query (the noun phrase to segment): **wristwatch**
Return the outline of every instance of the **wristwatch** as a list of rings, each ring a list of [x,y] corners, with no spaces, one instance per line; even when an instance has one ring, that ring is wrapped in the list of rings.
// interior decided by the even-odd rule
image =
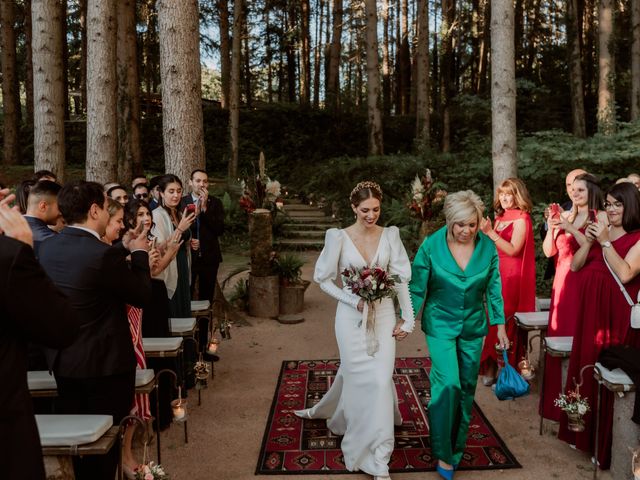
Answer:
[[[612,246],[612,245],[610,241],[604,241],[606,242],[602,242],[601,245],[602,248],[608,248]]]

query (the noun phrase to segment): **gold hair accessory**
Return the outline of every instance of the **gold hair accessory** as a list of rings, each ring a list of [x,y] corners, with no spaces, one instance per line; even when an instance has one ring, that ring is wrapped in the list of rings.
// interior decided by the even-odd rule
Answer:
[[[364,181],[358,183],[351,192],[350,197],[351,198],[361,190],[368,189],[376,192],[379,196],[381,201],[383,196],[381,188],[376,182],[370,181]]]

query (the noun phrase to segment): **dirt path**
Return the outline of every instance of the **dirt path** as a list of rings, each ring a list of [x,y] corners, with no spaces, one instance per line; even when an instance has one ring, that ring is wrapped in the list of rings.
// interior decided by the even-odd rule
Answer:
[[[216,378],[203,393],[201,407],[196,406],[197,395],[191,394],[189,400],[189,444],[184,445],[182,429],[176,424],[163,434],[163,463],[173,480],[253,480],[265,426],[282,360],[339,358],[333,331],[335,302],[312,283],[305,296],[305,322],[297,325],[282,325],[271,319],[247,317],[248,325],[234,327],[231,340],[221,343],[220,353],[221,359],[216,365]],[[516,401],[498,402],[489,388],[478,386],[476,401],[523,467],[515,470],[459,472],[455,478],[470,479],[540,480],[554,478],[566,480],[592,478],[592,467],[588,458],[557,439],[549,430],[542,436],[538,436],[537,385],[532,394]],[[427,354],[423,335],[418,328],[410,337],[398,345],[398,356],[421,356]],[[274,475],[261,478],[288,480],[345,479],[363,480],[372,478],[363,474],[345,475]],[[439,478],[435,472],[393,474],[393,480],[414,480],[426,478]],[[307,261],[303,276],[310,280],[317,253],[306,253]],[[244,263],[246,259],[225,259],[221,275]],[[601,472],[599,479],[611,479],[609,472]]]

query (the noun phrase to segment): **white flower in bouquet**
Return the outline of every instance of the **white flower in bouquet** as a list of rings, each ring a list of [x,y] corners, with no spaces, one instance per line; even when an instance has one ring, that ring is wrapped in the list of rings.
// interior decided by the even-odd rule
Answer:
[[[425,190],[423,185],[418,175],[417,174],[411,185],[412,193],[412,199],[420,203],[423,199]]]
[[[272,180],[268,179],[265,188],[265,192],[268,200],[274,202],[281,194],[281,183],[276,180]]]
[[[583,415],[587,412],[588,409],[587,406],[583,405],[584,404],[579,404],[577,408],[578,414]]]

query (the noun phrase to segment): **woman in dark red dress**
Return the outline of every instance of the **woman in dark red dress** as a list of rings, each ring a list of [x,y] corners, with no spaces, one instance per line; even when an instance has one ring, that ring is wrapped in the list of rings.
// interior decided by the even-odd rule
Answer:
[[[546,335],[550,337],[561,336],[573,336],[576,324],[575,317],[572,313],[575,305],[581,298],[580,292],[575,289],[575,274],[570,271],[571,262],[581,243],[587,242],[584,232],[589,221],[589,210],[596,210],[598,220],[606,224],[606,214],[601,209],[602,195],[595,178],[589,174],[583,174],[576,177],[572,186],[571,193],[573,208],[556,216],[549,216],[549,229],[543,244],[543,251],[547,257],[556,256],[556,271],[552,288],[548,330]],[[561,412],[553,403],[562,390],[562,374],[561,359],[546,355],[545,359],[544,390],[544,404],[540,404],[540,411],[544,418],[556,421],[560,420]]]
[[[604,257],[625,286],[632,299],[636,299],[640,285],[640,200],[640,194],[633,184],[623,183],[611,188],[607,194],[605,206],[610,226],[600,221],[589,225],[586,230],[586,241],[575,254],[570,268],[576,272],[576,285],[581,294],[574,304],[572,312],[576,326],[568,373],[567,390],[575,390],[574,379],[579,382],[579,373],[583,366],[595,364],[602,349],[613,345],[630,344],[636,347],[640,346],[639,335],[631,335],[630,320],[630,307],[605,263]],[[559,437],[580,449],[593,455],[595,442],[595,417],[597,386],[591,368],[584,371],[580,395],[588,398],[592,410],[585,416],[586,430],[581,433],[569,432],[566,415],[562,416]],[[611,451],[611,433],[613,414],[613,394],[602,388],[600,408],[599,454],[598,460],[602,469],[609,468]]]
[[[535,310],[535,255],[533,229],[530,215],[532,204],[525,184],[518,178],[508,178],[498,187],[493,207],[496,213],[495,223],[492,229],[490,219],[482,220],[481,229],[496,245],[499,256],[499,268],[501,277],[507,335],[514,344],[509,353],[509,361],[514,367],[523,355],[526,347],[526,332],[519,332],[512,317],[515,312],[529,312]],[[497,326],[490,326],[484,344],[481,356],[480,371],[483,383],[488,386],[495,382],[497,370],[497,354],[495,348],[497,341]]]

